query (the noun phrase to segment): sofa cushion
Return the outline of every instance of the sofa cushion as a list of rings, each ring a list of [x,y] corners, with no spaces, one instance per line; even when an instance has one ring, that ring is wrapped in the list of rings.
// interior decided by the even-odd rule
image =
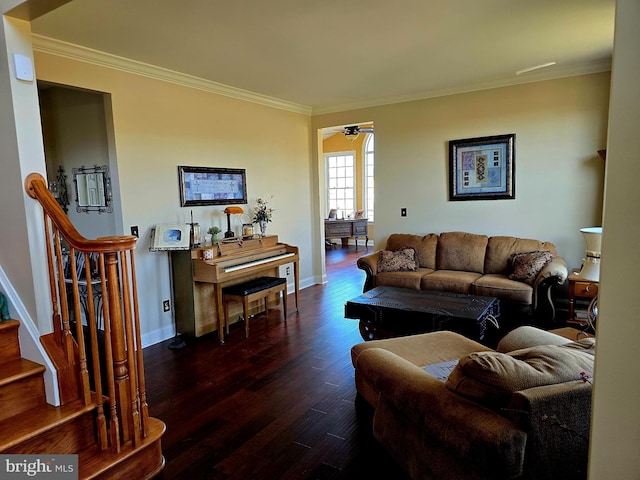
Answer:
[[[572,343],[572,340],[550,331],[543,330],[532,326],[525,325],[516,328],[505,335],[499,342],[496,348],[497,351],[505,353],[516,350],[532,347],[538,345],[559,345]]]
[[[416,271],[418,268],[418,263],[416,259],[416,250],[412,247],[403,247],[394,251],[381,251],[378,260],[377,271],[380,272]]]
[[[387,286],[403,288],[410,288],[416,290],[421,290],[421,282],[423,277],[433,272],[433,270],[425,268],[418,268],[418,271],[387,272],[379,273],[375,276],[375,282],[374,286]]]
[[[475,295],[495,297],[503,301],[519,305],[531,305],[533,297],[533,289],[530,285],[517,281],[509,279],[506,275],[494,274],[485,274],[473,282],[470,293]]]
[[[488,236],[462,232],[445,232],[440,234],[438,241],[436,260],[437,270],[450,270],[483,273],[484,271],[485,254],[488,240]]]
[[[424,367],[430,364],[457,359],[472,352],[485,351],[490,351],[489,348],[458,333],[449,331],[437,331],[428,333],[399,337],[362,342],[355,345],[351,348],[351,357],[353,366],[357,368],[357,358],[364,351],[371,348],[380,348],[391,352],[420,367]]]
[[[420,285],[420,290],[427,290],[444,291],[453,293],[470,294],[472,285],[477,279],[481,277],[481,274],[472,272],[462,271],[438,270],[430,274],[422,277]]]
[[[511,266],[509,261],[513,254],[534,251],[550,251],[557,255],[556,247],[553,243],[530,239],[526,239],[509,236],[495,236],[488,239],[484,268],[484,272],[491,274],[495,273],[507,275],[511,272]]]
[[[430,234],[423,236],[412,234],[396,234],[389,235],[387,240],[386,249],[391,251],[399,249],[403,247],[411,247],[415,248],[419,267],[434,269],[436,268],[436,249],[439,237],[435,234]]]
[[[562,345],[542,345],[514,351],[507,354],[498,352],[475,352],[462,357],[445,383],[448,388],[459,394],[494,408],[504,407],[514,392],[538,386],[557,384],[580,379],[582,371],[592,375],[595,350],[595,340],[591,338]]]
[[[361,354],[366,351],[383,349],[419,367],[423,367],[430,364],[444,361],[457,359],[466,354],[477,351],[489,350],[488,348],[455,332],[447,331],[439,331],[429,333],[362,342],[353,346],[351,350],[352,365],[356,368],[355,377],[357,391],[373,407],[377,406],[379,393],[371,384],[372,380],[366,370],[361,369],[358,360]],[[380,372],[377,367],[372,370],[377,376]],[[386,369],[389,364],[385,364]]]
[[[512,268],[512,272],[508,277],[513,280],[521,281],[530,285],[533,285],[539,273],[555,256],[554,252],[546,251],[534,251],[530,252],[513,254],[510,260]]]

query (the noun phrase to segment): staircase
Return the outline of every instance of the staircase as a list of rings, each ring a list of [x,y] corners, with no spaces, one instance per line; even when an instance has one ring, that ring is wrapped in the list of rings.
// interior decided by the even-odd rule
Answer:
[[[21,357],[18,339],[19,321],[9,320],[0,323],[0,419],[0,454],[78,454],[79,479],[110,479],[114,478],[139,479],[153,478],[163,467],[164,461],[161,450],[160,440],[165,428],[160,420],[149,418],[150,433],[137,447],[133,447],[131,441],[122,445],[119,453],[101,450],[95,434],[96,401],[86,406],[82,400],[76,400],[60,407],[55,407],[46,403],[43,378],[44,366]]]
[[[25,179],[25,190],[42,208],[51,304],[50,309],[53,331],[40,335],[40,341],[55,370],[61,406],[55,407],[46,403],[44,377],[45,367],[21,357],[18,333],[20,322],[11,319],[0,323],[0,454],[77,454],[79,479],[151,479],[165,467],[160,444],[165,428],[164,423],[148,416],[134,255],[136,236],[120,236],[88,239],[79,234],[48,189],[46,179],[35,172]]]

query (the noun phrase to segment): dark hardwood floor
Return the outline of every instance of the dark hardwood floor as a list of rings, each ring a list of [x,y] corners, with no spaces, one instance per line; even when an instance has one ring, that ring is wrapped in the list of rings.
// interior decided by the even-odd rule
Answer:
[[[269,310],[268,317],[261,315],[251,319],[250,337],[245,339],[242,324],[232,329],[225,345],[219,345],[216,333],[196,339],[187,339],[187,347],[180,350],[167,349],[170,340],[144,349],[147,389],[150,414],[166,422],[167,431],[162,441],[166,467],[157,479],[360,479],[364,478],[401,480],[409,478],[376,443],[371,432],[371,408],[356,401],[353,370],[350,359],[350,347],[361,341],[357,321],[344,319],[344,302],[362,292],[364,273],[355,267],[355,260],[366,251],[339,247],[327,252],[327,284],[302,289],[300,312],[290,313],[287,322],[283,321],[280,307]],[[292,294],[289,298],[290,312],[294,303]]]

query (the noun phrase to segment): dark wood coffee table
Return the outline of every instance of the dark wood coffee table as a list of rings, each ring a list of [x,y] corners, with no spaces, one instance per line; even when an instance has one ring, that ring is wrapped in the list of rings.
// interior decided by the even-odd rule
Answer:
[[[484,339],[488,323],[496,323],[500,313],[499,299],[492,297],[450,293],[446,292],[424,291],[402,288],[381,286],[368,291],[346,303],[345,308],[345,317],[360,320],[360,331],[363,338],[368,340],[445,330],[455,331],[475,340],[480,341]]]

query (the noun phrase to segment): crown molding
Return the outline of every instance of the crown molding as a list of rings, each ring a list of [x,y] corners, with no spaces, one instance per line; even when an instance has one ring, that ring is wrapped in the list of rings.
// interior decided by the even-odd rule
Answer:
[[[587,74],[599,73],[611,70],[611,62],[607,61],[542,70],[521,75],[511,75],[471,85],[433,90],[411,95],[388,97],[362,101],[323,106],[315,108],[282,100],[163,68],[40,35],[32,34],[33,50],[40,52],[50,54],[109,68],[146,77],[266,106],[309,116],[355,110],[472,92]]]
[[[117,70],[207,92],[237,99],[261,105],[310,116],[312,112],[311,107],[294,103],[263,95],[193,76],[107,53],[40,35],[32,34],[33,51],[45,53]]]
[[[611,61],[595,62],[588,64],[567,66],[553,69],[553,71],[540,71],[519,75],[513,75],[471,85],[427,91],[412,95],[388,97],[371,100],[331,105],[325,107],[313,108],[313,115],[320,115],[355,110],[426,99],[505,87],[582,75],[611,71]]]

